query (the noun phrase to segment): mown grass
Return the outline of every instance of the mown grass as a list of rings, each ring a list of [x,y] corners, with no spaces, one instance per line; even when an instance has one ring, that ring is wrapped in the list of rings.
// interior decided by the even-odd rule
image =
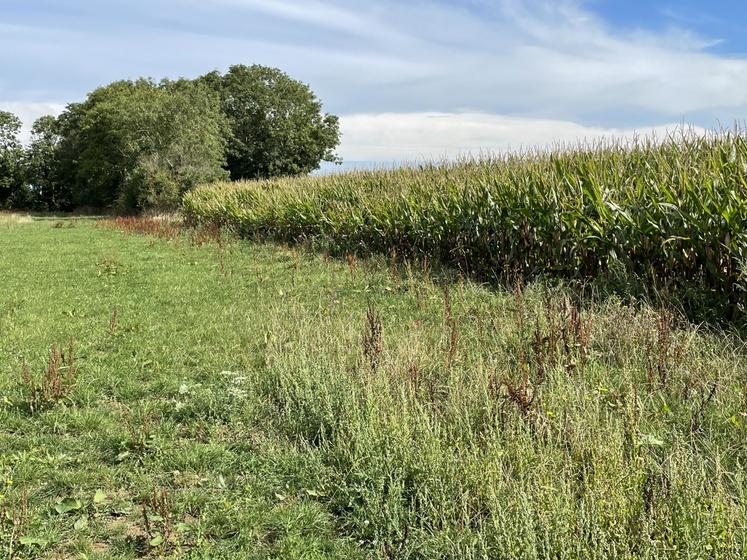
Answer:
[[[276,245],[232,241],[212,232],[187,235],[125,220],[98,227],[92,223],[38,221],[4,229],[0,238],[0,470],[4,484],[0,521],[0,549],[6,557],[376,558],[740,558],[747,554],[747,481],[742,467],[747,460],[747,362],[743,343],[737,336],[688,325],[669,311],[573,293],[539,284],[496,293],[450,273],[432,273],[427,264],[379,258],[338,260]],[[40,383],[54,361],[63,391],[39,408],[22,372]]]
[[[701,137],[685,132],[660,143],[644,140],[631,144],[608,143],[549,153],[510,154],[481,160],[327,176],[207,185],[185,195],[184,211],[191,222],[226,224],[247,236],[259,235],[286,241],[315,238],[346,252],[358,251],[428,256],[486,280],[545,277],[620,280],[619,286],[634,293],[662,294],[667,301],[677,297],[692,316],[710,319],[743,319],[747,295],[747,141],[739,130]]]

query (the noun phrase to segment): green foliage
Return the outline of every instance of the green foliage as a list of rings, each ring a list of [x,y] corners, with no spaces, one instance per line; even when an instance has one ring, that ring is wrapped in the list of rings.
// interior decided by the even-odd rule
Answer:
[[[231,130],[227,155],[228,168],[232,179],[263,178],[276,176],[305,174],[319,167],[320,161],[338,161],[333,151],[339,143],[339,125],[337,116],[322,113],[322,105],[308,86],[291,78],[280,70],[258,65],[249,66],[233,65],[225,75],[213,72],[199,79],[220,93],[222,109],[229,121]]]
[[[21,127],[21,121],[11,113],[0,110],[0,209],[13,206],[18,199],[23,197],[23,150],[18,137]]]
[[[733,317],[744,312],[747,291],[747,143],[743,134],[737,132],[705,137],[685,134],[661,144],[611,145],[587,149],[405,168],[396,170],[204,186],[186,195],[183,209],[189,220],[230,225],[247,235],[261,234],[287,241],[320,237],[343,250],[426,255],[490,280],[545,275],[588,279],[620,272],[627,278],[639,278],[647,289],[682,293],[687,305],[710,307],[717,315],[726,309]]]
[[[66,136],[62,148],[63,168],[72,174],[73,196],[75,204],[99,207],[115,206],[123,210],[143,208],[174,208],[184,192],[198,183],[226,177],[223,170],[225,141],[225,127],[215,94],[205,86],[184,80],[157,84],[143,79],[134,82],[120,81],[96,90],[81,104],[70,106],[62,126]]]
[[[72,192],[69,184],[61,177],[60,160],[60,146],[62,139],[60,132],[61,120],[48,115],[40,118],[33,124],[31,142],[26,152],[26,180],[31,187],[33,194],[31,205],[34,209],[50,211],[61,210],[70,210],[72,205]]]
[[[114,208],[124,212],[145,209],[173,210],[180,204],[183,194],[197,185],[233,177],[266,177],[284,174],[299,175],[317,168],[321,160],[336,161],[333,151],[339,141],[338,117],[321,113],[321,104],[309,88],[276,69],[259,66],[233,66],[225,76],[215,72],[194,80],[121,80],[92,91],[83,102],[70,104],[59,117],[44,116],[34,124],[32,141],[25,153],[17,138],[21,122],[9,113],[0,112],[0,207],[46,210],[70,210],[76,207]]]

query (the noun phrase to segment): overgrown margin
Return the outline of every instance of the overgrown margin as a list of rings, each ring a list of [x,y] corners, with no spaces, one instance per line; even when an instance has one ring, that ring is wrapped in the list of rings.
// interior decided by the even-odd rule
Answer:
[[[98,220],[97,225],[102,228],[120,231],[126,234],[133,234],[146,235],[163,239],[176,240],[186,235],[191,243],[198,246],[213,243],[222,249],[231,233],[218,225],[210,223],[193,227],[186,227],[181,217],[175,214],[149,215],[145,214],[137,216],[120,216]]]
[[[736,319],[744,316],[747,293],[747,140],[741,130],[705,136],[684,133],[663,143],[642,141],[629,146],[611,143],[579,150],[506,156],[482,160],[325,176],[202,186],[184,196],[183,210],[187,223],[229,225],[247,237],[258,235],[286,241],[321,238],[347,252],[360,251],[426,255],[486,279],[531,278],[539,275],[587,279],[609,274],[638,279],[647,290],[677,293],[694,313],[712,310],[711,315]]]

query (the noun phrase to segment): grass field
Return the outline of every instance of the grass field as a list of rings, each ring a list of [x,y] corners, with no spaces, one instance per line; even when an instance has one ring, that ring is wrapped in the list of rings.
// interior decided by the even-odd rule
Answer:
[[[671,312],[536,284],[510,291],[492,291],[421,263],[332,258],[278,246],[179,233],[164,224],[147,226],[165,236],[133,235],[86,220],[36,220],[0,218],[0,558],[514,558],[527,559],[741,558],[747,555],[747,367],[744,343],[736,335],[685,324]]]

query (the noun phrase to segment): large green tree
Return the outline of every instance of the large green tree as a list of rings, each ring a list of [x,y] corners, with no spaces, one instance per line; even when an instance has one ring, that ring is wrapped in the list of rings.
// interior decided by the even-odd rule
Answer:
[[[76,206],[116,207],[122,210],[149,208],[172,208],[178,205],[183,193],[198,183],[225,178],[225,151],[227,128],[216,93],[204,84],[186,80],[155,82],[141,78],[136,81],[120,81],[95,90],[83,103],[71,105],[61,117],[58,129],[63,137],[59,147],[60,176],[71,182],[73,201]]]
[[[18,204],[23,194],[23,150],[19,138],[21,127],[21,122],[19,118],[10,112],[0,111],[0,208],[7,208]]]
[[[68,210],[75,207],[114,208],[125,211],[149,208],[171,209],[179,205],[183,194],[197,184],[231,177],[235,179],[305,174],[319,167],[320,161],[339,161],[334,151],[339,142],[339,125],[337,117],[322,112],[322,105],[310,88],[273,67],[236,65],[223,75],[215,71],[196,80],[154,81],[146,79],[118,81],[92,91],[83,102],[70,104],[59,117],[44,116],[33,125],[31,145],[24,151],[18,139],[21,122],[9,113],[0,113],[0,206],[20,205],[48,210]]]
[[[291,78],[280,70],[258,65],[233,65],[225,75],[213,71],[198,80],[209,85],[220,94],[222,109],[230,124],[231,134],[228,140],[227,164],[232,179],[261,178],[273,176],[306,174],[319,167],[322,161],[340,161],[334,152],[340,138],[338,117],[322,113],[322,105],[309,86]]]

